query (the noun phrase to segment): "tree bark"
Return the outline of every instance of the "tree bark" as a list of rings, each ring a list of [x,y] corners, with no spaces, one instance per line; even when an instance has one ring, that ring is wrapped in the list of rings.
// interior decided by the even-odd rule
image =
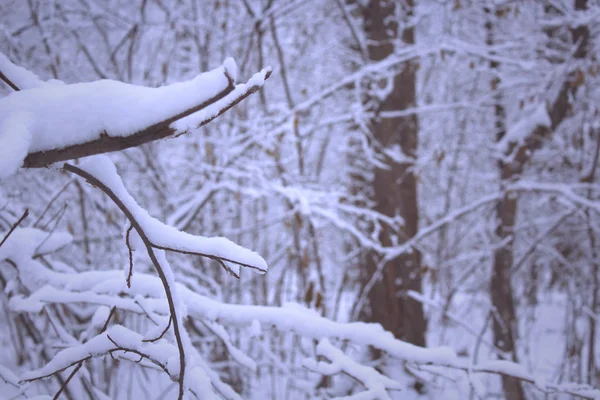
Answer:
[[[422,292],[421,267],[421,254],[414,250],[384,265],[382,278],[375,284],[369,294],[370,321],[379,323],[398,338],[420,346],[425,346],[426,322],[422,304],[405,295],[408,290]],[[417,233],[419,218],[417,183],[412,162],[397,162],[387,158],[386,162],[387,168],[375,167],[371,193],[375,210],[388,216],[401,216],[405,222],[399,238],[400,242],[406,241]],[[399,22],[395,20],[398,3],[384,0],[373,0],[362,10],[365,31],[368,42],[367,51],[370,61],[379,61],[391,55],[394,51],[393,40],[399,36]],[[389,150],[399,149],[409,158],[416,157],[419,127],[417,117],[413,115],[407,117],[383,119],[376,117],[371,122],[371,132],[378,145]],[[407,61],[399,73],[389,79],[393,80],[391,89],[385,98],[378,100],[375,112],[401,110],[414,106],[416,102],[416,77],[417,63]],[[370,277],[376,271],[380,258],[377,254],[372,254],[366,258],[366,267]],[[409,45],[414,44],[414,31],[412,27],[405,27],[401,33],[402,41]],[[379,235],[383,245],[393,245],[389,227],[384,227]],[[407,1],[403,14],[410,16],[414,5],[412,1]],[[391,82],[373,82],[381,87]]]
[[[513,361],[517,362],[516,345],[516,340],[519,336],[515,302],[511,282],[511,272],[514,256],[514,229],[516,224],[518,200],[516,194],[507,191],[496,207],[496,214],[498,222],[496,234],[501,241],[510,240],[506,245],[499,248],[494,252],[490,290],[491,302],[495,312],[493,324],[494,345],[506,352],[512,354]],[[574,95],[576,89],[572,85],[569,79],[566,79],[553,102],[548,108],[551,123],[550,127],[538,126],[515,153],[515,158],[509,162],[498,161],[498,168],[502,186],[519,178],[526,164],[535,150],[541,147],[542,140],[550,135],[568,115],[570,104],[570,96]],[[521,384],[518,380],[503,375],[502,380],[503,389],[506,399],[525,400],[525,394]],[[506,116],[499,91],[496,96],[494,110],[497,139],[501,140],[506,133],[505,120]],[[580,44],[575,53],[575,58],[583,58],[586,54],[587,43],[589,39],[589,31],[587,27],[581,26],[571,30],[573,41]],[[494,44],[492,19],[494,14],[493,10],[485,9],[488,16],[486,24],[488,46]],[[586,0],[575,0],[575,8],[581,10],[586,8]],[[493,72],[498,69],[499,63],[493,61],[489,64]],[[493,86],[497,87],[500,80],[496,80]]]
[[[493,328],[494,344],[508,354],[512,355],[513,361],[517,362],[515,339],[519,337],[518,332],[518,321],[515,310],[515,305],[511,283],[511,269],[513,264],[514,236],[511,241],[494,252],[492,272],[490,287],[491,302],[494,309],[493,318]],[[498,222],[495,232],[500,241],[505,241],[513,235],[517,212],[517,198],[515,194],[506,193],[496,206],[496,215]],[[496,92],[494,102],[494,127],[499,142],[506,133],[506,113],[503,105],[501,92]],[[516,379],[506,376],[502,376],[502,386],[506,399],[522,400],[526,398],[521,383]],[[520,173],[522,168],[518,163],[506,163],[501,159],[497,164],[502,185],[508,183]],[[486,41],[489,46],[494,46],[494,19],[495,11],[486,7],[485,11],[487,18],[485,26],[487,35]],[[498,73],[499,63],[492,60],[490,67],[493,73]],[[492,80],[492,87],[498,87],[500,79],[495,77]]]

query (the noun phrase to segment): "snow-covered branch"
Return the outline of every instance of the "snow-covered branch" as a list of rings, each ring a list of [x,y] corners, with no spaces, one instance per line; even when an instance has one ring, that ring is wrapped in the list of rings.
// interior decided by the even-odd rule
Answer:
[[[0,178],[10,175],[22,166],[27,168],[44,167],[56,162],[135,147],[149,142],[186,133],[213,120],[247,97],[261,88],[270,75],[269,67],[258,73],[245,84],[235,85],[237,67],[233,59],[227,59],[222,66],[199,75],[192,80],[157,88],[142,87],[110,80],[105,80],[67,85],[60,81],[36,82],[32,73],[11,63],[4,55],[0,54],[0,71],[4,68],[3,80],[10,85],[18,88],[19,82],[23,85],[22,89],[0,99],[0,145],[10,150],[10,157],[3,157],[0,161]],[[192,115],[195,125],[182,131],[173,126],[175,122]]]
[[[225,238],[208,238],[190,235],[163,224],[149,215],[147,211],[140,207],[126,190],[112,162],[106,156],[98,156],[86,162],[81,168],[65,163],[64,169],[82,177],[108,195],[125,215],[139,240],[131,240],[132,229],[127,230],[127,246],[130,252],[130,270],[126,285],[131,286],[132,263],[131,252],[141,245],[146,249],[148,255],[158,274],[166,295],[169,312],[169,326],[162,328],[161,338],[167,329],[172,326],[177,345],[179,364],[178,374],[179,390],[179,399],[183,398],[185,391],[186,355],[191,346],[183,325],[183,318],[186,308],[180,299],[172,271],[163,251],[168,251],[207,257],[220,262],[227,271],[233,271],[227,264],[234,264],[238,269],[238,273],[232,272],[239,277],[239,267],[243,266],[265,273],[267,268],[265,261],[258,254],[234,244]]]
[[[316,351],[317,356],[325,358],[328,362],[321,361],[317,362],[311,358],[304,361],[304,366],[312,371],[326,376],[330,376],[343,373],[356,380],[364,386],[367,390],[353,395],[342,397],[336,397],[336,399],[353,400],[392,400],[387,391],[395,390],[393,391],[402,390],[403,386],[398,382],[380,373],[372,367],[365,366],[357,362],[345,354],[339,349],[332,345],[328,339],[322,339],[317,346]]]
[[[378,349],[398,360],[419,365],[427,365],[475,373],[506,375],[531,383],[548,392],[567,393],[584,398],[594,399],[600,397],[600,391],[585,385],[543,382],[527,371],[525,367],[515,362],[490,360],[473,365],[470,359],[458,356],[452,349],[446,347],[432,348],[423,348],[397,339],[378,324],[336,322],[320,316],[312,311],[297,305],[290,304],[278,307],[226,304],[196,293],[183,285],[177,283],[177,289],[188,312],[188,318],[209,323],[216,321],[223,325],[243,327],[257,326],[271,326],[281,332],[292,332],[302,337],[321,341],[325,338],[340,340],[356,345]],[[61,273],[48,271],[43,275],[51,283],[27,297],[14,297],[10,303],[12,310],[26,312],[37,312],[48,304],[62,304],[83,303],[113,307],[140,314],[152,313],[161,316],[168,316],[169,310],[161,296],[162,290],[160,280],[154,276],[138,273],[129,290],[125,288],[122,272],[112,271],[73,273]],[[337,364],[342,363],[351,374],[359,366],[345,355],[343,360],[333,356],[330,360]],[[252,362],[248,365],[246,357],[240,357],[238,353],[234,358],[252,369]],[[323,343],[321,349],[331,356],[330,347]],[[143,297],[143,308],[138,302]],[[117,297],[117,293],[126,294]],[[360,369],[361,376],[365,370]]]
[[[221,262],[244,267],[263,273],[267,271],[267,265],[263,258],[256,253],[240,246],[223,237],[214,237],[210,238],[188,234],[165,224],[150,216],[146,210],[142,208],[128,192],[120,178],[113,163],[106,156],[99,156],[85,162],[80,166],[65,164],[64,169],[82,177],[108,195],[126,216],[140,237],[144,235],[141,240],[147,239],[148,244],[153,248],[169,251],[206,257]]]

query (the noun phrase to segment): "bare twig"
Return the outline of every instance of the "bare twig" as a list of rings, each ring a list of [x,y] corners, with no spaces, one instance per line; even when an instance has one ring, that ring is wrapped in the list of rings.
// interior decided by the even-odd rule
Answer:
[[[170,316],[169,319],[167,326],[164,329],[160,334],[160,335],[154,338],[150,339],[143,339],[142,342],[155,342],[162,338],[166,333],[169,329],[173,320],[172,316]]]
[[[220,262],[226,271],[233,274],[237,278],[239,278],[230,268],[223,264],[223,261],[242,266],[243,267],[256,270],[262,273],[266,273],[266,270],[262,268],[231,259],[223,257],[217,257],[208,254],[197,252],[188,251],[160,245],[150,242],[152,246],[157,249],[189,255],[195,255],[208,258]]]
[[[0,243],[0,248],[5,243],[8,238],[12,233],[23,221],[29,214],[29,210],[27,209],[26,209],[22,216],[19,219],[15,224],[13,224],[8,232],[4,237]]]
[[[80,361],[71,373],[63,383],[55,395],[54,394],[53,400],[57,400],[60,396],[63,391],[75,375],[81,368],[83,365],[83,361]]]
[[[71,380],[83,365],[83,361],[80,361],[75,368],[63,383],[53,398],[53,400],[57,400],[60,396],[63,391],[64,391]],[[116,307],[112,307],[112,308],[102,328],[100,333],[103,333],[107,328],[110,321],[116,310]]]
[[[134,225],[130,225],[126,233],[126,245],[128,249],[129,265],[129,269],[127,278],[126,282],[128,288],[131,288],[131,280],[133,272],[133,250],[130,243],[130,235]]]
[[[5,75],[0,70],[0,80],[4,81],[5,83],[15,91],[20,91],[20,88],[16,85]]]

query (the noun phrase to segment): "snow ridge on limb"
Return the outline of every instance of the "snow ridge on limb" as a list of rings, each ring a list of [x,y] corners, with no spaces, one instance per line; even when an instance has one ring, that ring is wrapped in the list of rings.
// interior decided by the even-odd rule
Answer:
[[[13,140],[19,145],[17,155],[11,158],[10,168],[3,168],[3,177],[13,174],[21,166],[28,168],[44,167],[56,162],[135,147],[151,141],[177,136],[178,132],[172,123],[203,110],[198,126],[202,126],[216,118],[247,97],[261,88],[271,72],[269,68],[258,73],[245,84],[235,86],[237,67],[232,58],[225,60],[222,66],[201,74],[191,80],[157,88],[138,86],[111,80],[104,80],[66,85],[59,81],[43,82],[32,73],[11,63],[5,56],[0,54],[0,79],[18,91],[0,99],[0,137],[8,146],[3,146],[2,158],[10,152]],[[27,119],[14,117],[14,115],[28,115]]]
[[[11,88],[16,91],[41,87],[46,83],[39,78],[39,77],[32,72],[22,67],[17,66],[10,61],[7,56],[0,51],[0,80],[4,81]]]
[[[82,176],[86,179],[95,178],[98,182],[90,182],[95,185],[99,182],[111,191],[114,195],[130,213],[151,242],[152,246],[158,249],[207,257],[219,261],[219,260],[245,267],[260,273],[266,272],[267,265],[264,259],[255,252],[238,245],[223,237],[207,237],[192,235],[165,224],[150,216],[148,212],[140,206],[128,192],[117,173],[116,168],[107,156],[97,156],[86,161],[79,166],[80,170],[86,172],[89,176]],[[73,170],[73,166],[66,164],[64,169],[82,175]]]
[[[173,377],[178,375],[169,371],[169,362],[173,357],[177,357],[177,350],[175,346],[164,343],[146,343],[142,341],[142,336],[120,325],[112,325],[107,331],[96,336],[85,343],[72,346],[57,353],[51,361],[39,369],[26,372],[21,377],[22,383],[49,377],[79,363],[101,355],[112,354],[119,357],[136,361],[141,357],[147,360]]]

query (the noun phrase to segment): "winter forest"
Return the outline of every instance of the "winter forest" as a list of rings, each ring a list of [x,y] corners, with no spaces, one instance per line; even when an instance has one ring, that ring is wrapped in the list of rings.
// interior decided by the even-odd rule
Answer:
[[[0,399],[117,399],[278,399],[394,400],[399,399],[600,399],[600,2],[593,0],[0,0]]]

